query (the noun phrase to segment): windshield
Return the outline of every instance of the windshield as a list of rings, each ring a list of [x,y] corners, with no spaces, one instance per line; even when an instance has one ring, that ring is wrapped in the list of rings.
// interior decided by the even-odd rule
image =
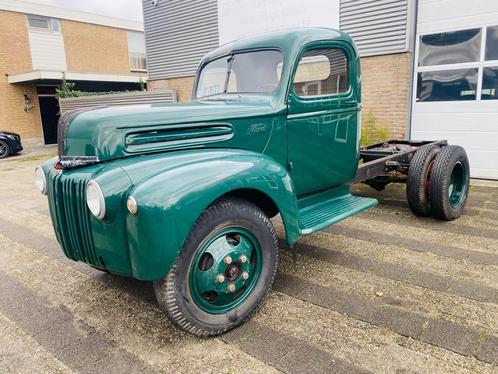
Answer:
[[[259,93],[272,93],[279,85],[282,69],[284,57],[282,52],[274,50],[267,50],[263,51],[246,52],[223,57],[209,63],[201,70],[196,91],[196,98],[199,98],[222,94]]]

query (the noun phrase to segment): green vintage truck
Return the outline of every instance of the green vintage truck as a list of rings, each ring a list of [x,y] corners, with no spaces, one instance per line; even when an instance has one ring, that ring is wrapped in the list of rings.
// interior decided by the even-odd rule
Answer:
[[[406,182],[409,205],[417,215],[452,220],[461,214],[466,200],[469,182],[469,166],[464,149],[439,141],[390,141],[360,149],[360,61],[354,43],[348,35],[331,29],[309,28],[272,33],[227,44],[206,55],[200,64],[195,81],[192,102],[108,108],[93,108],[65,113],[60,119],[58,131],[59,156],[36,168],[36,185],[48,198],[51,217],[57,238],[66,256],[107,272],[153,282],[158,302],[177,326],[200,337],[221,334],[248,320],[266,298],[275,276],[278,256],[277,236],[270,219],[280,214],[285,230],[285,239],[291,247],[302,237],[376,205],[376,199],[350,195],[351,182],[364,182],[379,190],[392,182]]]

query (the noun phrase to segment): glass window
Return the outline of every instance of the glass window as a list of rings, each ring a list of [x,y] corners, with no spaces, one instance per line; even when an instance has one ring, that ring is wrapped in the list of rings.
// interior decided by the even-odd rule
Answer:
[[[39,30],[43,30],[56,32],[60,32],[60,21],[59,19],[43,17],[44,16],[28,16],[28,24],[30,29]]]
[[[471,30],[458,31],[421,36],[419,46],[419,57],[418,66],[428,66],[446,64],[475,62],[480,60],[481,29],[469,29]]]
[[[130,66],[130,70],[137,70],[142,71],[147,69],[146,58],[145,42],[144,33],[138,32],[128,31],[128,47]]]
[[[196,94],[197,98],[219,94],[224,92],[225,83],[226,83],[228,65],[229,57],[224,57],[226,58],[221,58],[207,64],[205,68],[203,68],[199,77],[199,81]]]
[[[209,63],[201,70],[196,93],[196,97],[199,98],[221,94],[262,93],[271,93],[278,88],[280,81],[281,69],[283,64],[284,56],[280,51],[270,50],[261,51],[246,52],[224,57],[213,61]]]
[[[49,19],[38,17],[30,17],[32,16],[28,17],[28,23],[31,29],[32,28],[43,29],[48,30],[50,29],[49,24]]]
[[[485,57],[485,60],[498,60],[498,26],[493,26],[495,27],[488,27],[487,29]]]
[[[335,94],[345,92],[349,90],[347,58],[343,50],[337,49],[319,49],[306,52],[301,59],[299,63],[295,74],[293,83],[294,91],[298,96],[314,96]]]
[[[481,97],[482,100],[494,100],[498,99],[498,67],[483,68],[483,79]]]
[[[462,69],[438,71],[422,72],[418,72],[417,89],[417,102],[442,101],[452,101],[475,100],[476,96],[478,69],[475,67],[470,69]]]
[[[60,32],[60,23],[59,19],[51,19],[50,21],[51,26],[51,30],[55,32]]]

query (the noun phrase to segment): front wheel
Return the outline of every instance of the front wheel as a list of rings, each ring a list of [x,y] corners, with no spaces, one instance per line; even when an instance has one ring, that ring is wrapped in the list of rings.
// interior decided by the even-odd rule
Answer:
[[[276,233],[270,221],[263,211],[251,203],[238,198],[224,198],[217,201],[203,212],[194,225],[172,269],[164,278],[154,281],[154,290],[160,306],[166,310],[171,320],[184,331],[200,336],[210,336],[222,334],[248,320],[263,302],[271,287],[275,276],[278,259],[278,250]]]
[[[0,140],[0,159],[5,158],[10,155],[10,149],[9,145],[5,142]]]

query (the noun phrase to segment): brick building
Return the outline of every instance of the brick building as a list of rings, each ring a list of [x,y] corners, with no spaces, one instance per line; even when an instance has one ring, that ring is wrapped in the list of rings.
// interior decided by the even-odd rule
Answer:
[[[57,100],[54,95],[64,73],[67,80],[75,83],[75,89],[87,91],[115,91],[137,89],[137,82],[141,76],[146,80],[146,68],[145,49],[142,23],[56,7],[15,0],[0,0],[0,130],[18,132],[22,137],[24,143],[42,143],[48,144],[56,142],[56,132],[59,109]]]
[[[179,101],[191,100],[193,77],[201,57],[207,52],[231,40],[267,31],[306,26],[337,28],[349,33],[355,41],[361,57],[362,81],[363,131],[370,128],[383,129],[390,137],[420,139],[448,139],[450,143],[463,145],[469,154],[472,177],[498,179],[498,52],[498,2],[494,0],[475,0],[470,3],[464,0],[306,0],[191,0],[187,1],[143,0],[144,22],[149,71],[148,89],[170,88],[176,90]]]

